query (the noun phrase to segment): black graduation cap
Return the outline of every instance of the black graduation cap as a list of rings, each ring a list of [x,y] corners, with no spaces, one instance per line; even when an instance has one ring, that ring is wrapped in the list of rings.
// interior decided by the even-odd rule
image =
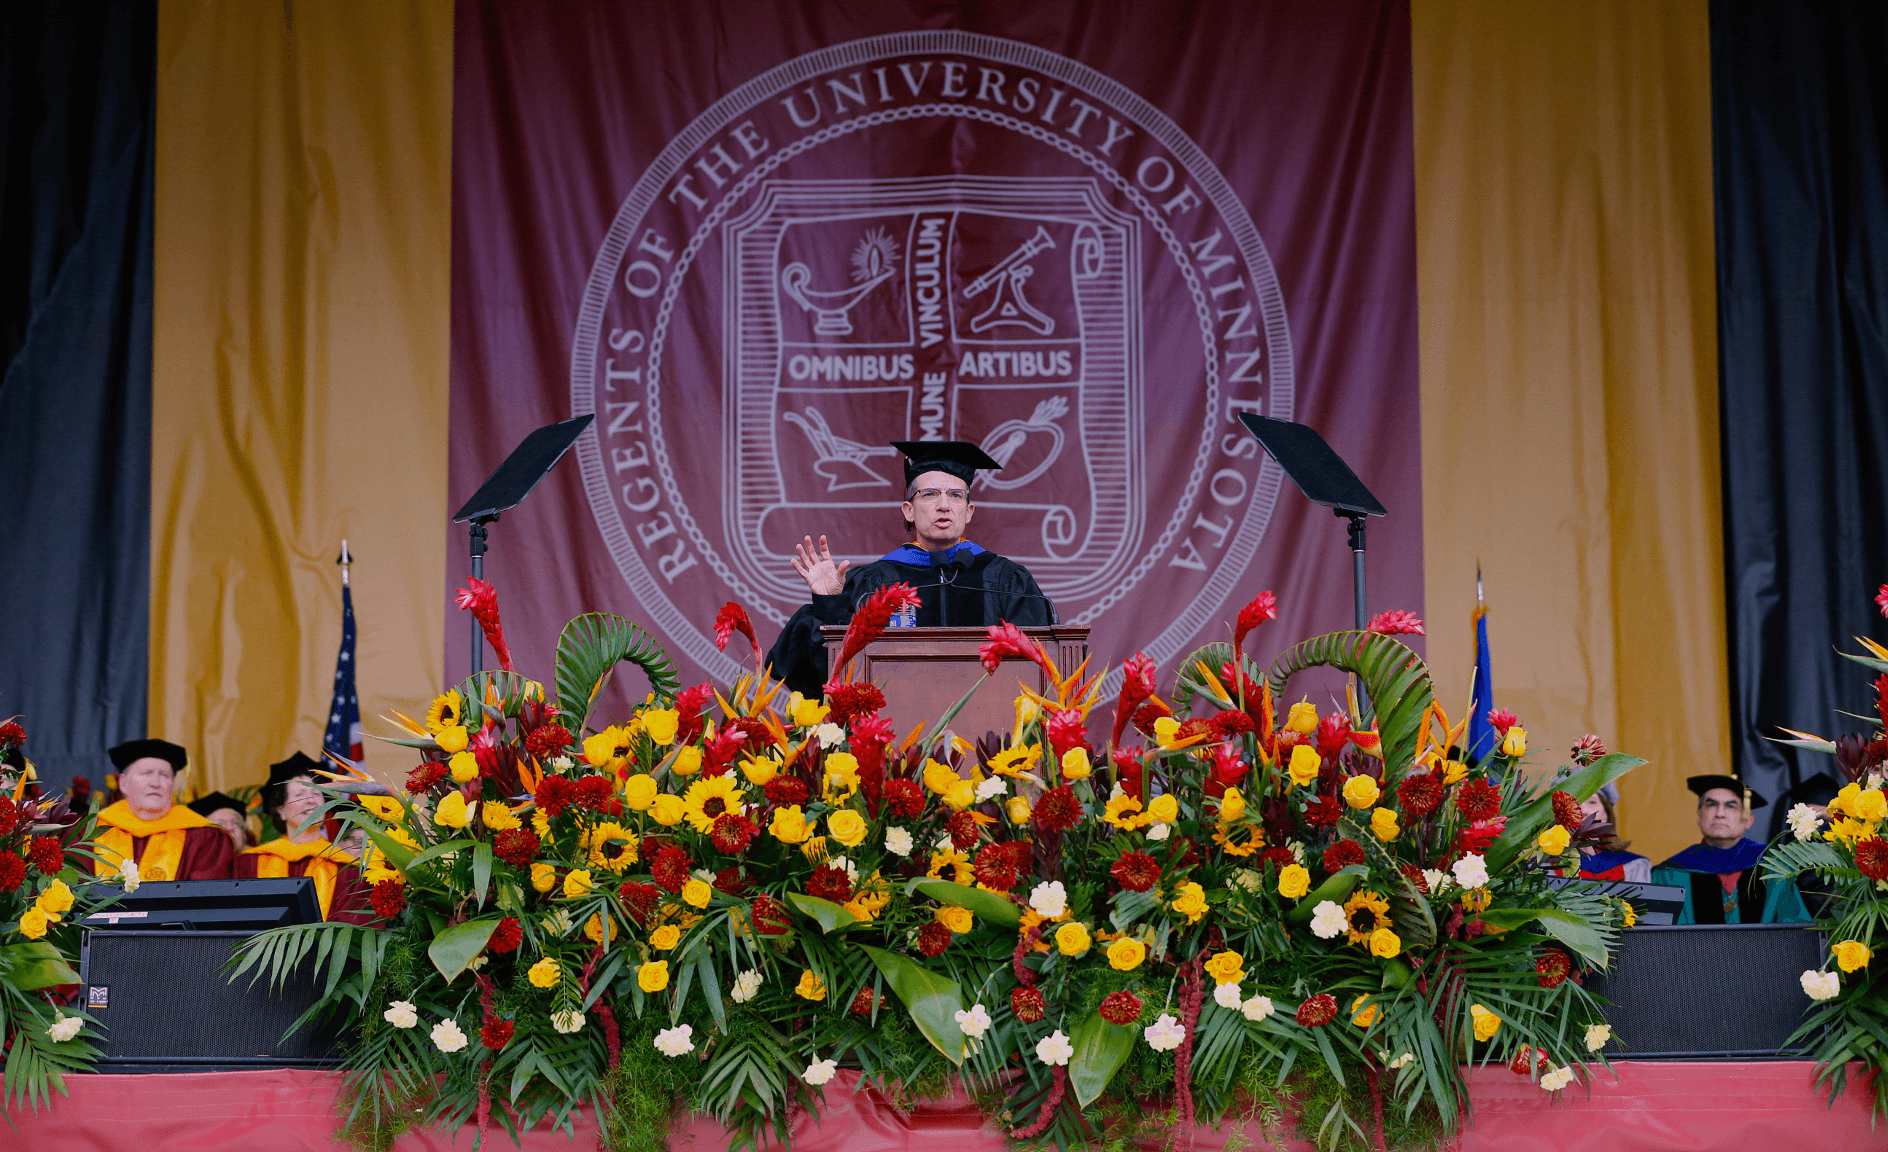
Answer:
[[[1715,789],[1724,789],[1740,795],[1748,795],[1750,809],[1765,807],[1768,802],[1764,796],[1749,788],[1742,780],[1728,775],[1708,774],[1687,777],[1687,787],[1695,794],[1702,797],[1709,791]]]
[[[319,779],[318,773],[324,770],[324,765],[298,750],[285,760],[271,765],[265,786],[274,786],[284,784],[293,779],[304,776]]]
[[[907,488],[919,476],[927,472],[942,471],[961,479],[968,486],[973,482],[976,469],[1000,470],[1003,466],[976,444],[968,441],[892,441],[892,446],[906,456],[905,477]]]
[[[1840,786],[1834,777],[1825,772],[1819,772],[1798,783],[1784,795],[1781,802],[1789,806],[1799,803],[1825,806],[1840,792]]]
[[[187,807],[198,814],[207,818],[214,812],[224,809],[232,809],[246,816],[248,805],[218,790],[201,797],[189,803]]]
[[[110,761],[121,771],[126,769],[133,763],[144,758],[158,758],[169,762],[175,771],[182,770],[188,763],[187,752],[183,747],[161,739],[143,739],[123,743],[108,750]]]

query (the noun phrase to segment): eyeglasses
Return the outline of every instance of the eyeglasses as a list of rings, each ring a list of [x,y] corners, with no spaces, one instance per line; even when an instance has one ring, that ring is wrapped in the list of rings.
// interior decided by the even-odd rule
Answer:
[[[929,505],[935,505],[941,502],[956,506],[966,505],[968,501],[968,492],[964,489],[950,489],[926,488],[917,491],[914,495],[914,502]]]

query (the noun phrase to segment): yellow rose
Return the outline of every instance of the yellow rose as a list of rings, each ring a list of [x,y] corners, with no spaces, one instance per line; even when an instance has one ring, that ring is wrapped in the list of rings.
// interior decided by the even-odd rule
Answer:
[[[1012,825],[1021,826],[1028,823],[1032,814],[1031,806],[1025,797],[1019,795],[1010,797],[1004,804],[1006,814]]]
[[[521,822],[517,815],[504,803],[497,801],[484,801],[480,807],[482,818],[487,828],[495,832],[520,828]]]
[[[795,992],[803,998],[814,1001],[823,1000],[826,996],[826,988],[822,981],[810,969],[804,971],[795,988]]]
[[[586,923],[584,928],[585,935],[593,942],[602,943],[607,932],[611,940],[620,939],[620,934],[612,919],[594,913]]]
[[[1373,1003],[1368,1003],[1370,997],[1368,993],[1356,996],[1351,1006],[1352,1022],[1356,1027],[1367,1028],[1373,1024],[1380,1014],[1380,1007]]]
[[[937,910],[935,918],[957,935],[970,931],[974,923],[974,918],[969,909],[957,906],[945,905]]]
[[[1501,1017],[1478,1003],[1470,1006],[1474,1035],[1477,1041],[1486,1041],[1492,1039],[1502,1025]]]
[[[1387,842],[1395,840],[1401,832],[1396,813],[1392,809],[1378,807],[1372,810],[1371,823],[1372,832],[1379,840]]]
[[[971,781],[959,779],[942,797],[945,804],[955,810],[963,810],[975,803],[975,786]]]
[[[1463,762],[1446,759],[1443,763],[1444,773],[1444,786],[1456,784],[1467,776],[1467,767]]]
[[[451,791],[438,804],[434,813],[435,824],[455,828],[463,828],[471,822],[472,814],[467,805],[463,794],[457,791]]]
[[[1188,882],[1179,887],[1176,900],[1172,904],[1173,910],[1186,916],[1190,924],[1198,922],[1208,910],[1202,886],[1195,882]]]
[[[1347,778],[1343,786],[1343,797],[1350,808],[1361,810],[1372,807],[1381,796],[1381,789],[1372,777],[1361,775],[1356,775]]]
[[[557,883],[556,867],[551,864],[538,862],[531,864],[531,882],[534,889],[540,893],[548,893],[556,887]]]
[[[1233,787],[1228,787],[1221,800],[1218,817],[1220,823],[1231,823],[1240,819],[1246,814],[1247,806],[1240,789]],[[1155,799],[1148,809],[1149,815],[1162,823],[1172,823],[1171,817],[1156,815],[1161,800],[1171,801],[1167,808],[1177,811],[1177,803],[1171,803],[1172,797],[1164,795]]]
[[[443,727],[435,736],[435,741],[441,750],[450,754],[455,754],[463,751],[469,743],[469,734],[462,724]]]
[[[1509,728],[1503,740],[1500,750],[1503,755],[1510,757],[1520,757],[1526,754],[1527,746],[1527,733],[1519,724]]]
[[[1218,984],[1236,983],[1243,979],[1243,956],[1235,951],[1227,950],[1216,954],[1204,964],[1204,971]]]
[[[1372,933],[1369,942],[1369,948],[1372,955],[1384,959],[1393,958],[1401,952],[1401,939],[1390,928],[1379,928]]]
[[[362,794],[355,797],[361,806],[382,821],[391,823],[401,820],[404,815],[404,808],[400,801],[391,796],[371,795]]]
[[[1299,787],[1308,787],[1317,780],[1321,770],[1322,760],[1316,750],[1308,745],[1301,744],[1293,747],[1288,764],[1288,772],[1293,784]]]
[[[36,902],[49,914],[62,914],[72,908],[74,901],[73,893],[63,880],[54,879],[45,891],[41,893]]]
[[[1851,782],[1843,787],[1833,799],[1826,805],[1827,815],[1833,820],[1840,816],[1847,815],[1851,816],[1855,814],[1853,806],[1859,799],[1861,792],[1860,783]]]
[[[1083,924],[1071,921],[1061,926],[1055,933],[1055,943],[1061,954],[1073,957],[1082,955],[1090,949],[1092,942],[1090,934]]]
[[[1866,821],[1879,821],[1888,816],[1888,799],[1880,790],[1868,790],[1860,793],[1851,809],[1859,819]]]
[[[1177,800],[1172,794],[1163,794],[1154,798],[1147,807],[1147,813],[1154,822],[1171,824],[1178,818],[1179,812]],[[1225,816],[1225,804],[1234,802],[1238,790],[1228,788],[1221,810],[1222,819],[1234,819],[1238,816],[1229,817]],[[1243,800],[1237,801],[1242,812],[1244,807]]]
[[[1545,855],[1557,857],[1566,852],[1571,836],[1565,827],[1556,824],[1543,831],[1537,838],[1536,845]]]
[[[669,967],[667,961],[650,961],[640,965],[637,970],[638,985],[644,993],[657,993],[667,988],[669,981]]]
[[[661,794],[656,797],[651,809],[651,817],[659,824],[666,826],[673,826],[680,823],[685,815],[685,807],[681,797],[670,794]]]
[[[1319,719],[1316,707],[1306,699],[1291,705],[1285,724],[1285,728],[1300,735],[1308,735],[1315,731],[1318,725]]]
[[[633,810],[639,812],[646,811],[654,804],[659,790],[654,778],[650,775],[638,773],[630,776],[624,781],[623,788],[624,803]]]
[[[942,797],[961,781],[957,772],[947,765],[933,759],[927,759],[924,765],[922,776],[925,788]]]
[[[868,829],[866,821],[856,812],[849,809],[841,809],[828,816],[828,834],[834,839],[847,848],[857,847],[865,839]]]
[[[475,756],[470,752],[462,750],[450,755],[448,766],[451,777],[456,783],[467,783],[477,778],[479,774],[479,767]]]
[[[641,713],[640,717],[644,731],[656,745],[664,747],[671,745],[676,738],[679,724],[679,713],[673,709],[649,709]]]
[[[1855,971],[1868,965],[1872,957],[1872,951],[1865,943],[1855,940],[1845,940],[1832,946],[1831,950],[1841,970],[1846,973]]]
[[[46,934],[49,924],[49,918],[39,907],[33,906],[22,913],[19,922],[19,932],[29,939],[38,940]]]
[[[593,890],[594,886],[591,873],[584,869],[574,869],[565,876],[562,888],[563,895],[567,898],[577,899],[587,895]]]
[[[1065,781],[1073,782],[1088,778],[1092,773],[1092,764],[1086,747],[1078,745],[1064,753],[1060,761],[1060,770]]]
[[[675,924],[665,924],[655,930],[651,935],[649,941],[652,948],[664,951],[674,948],[679,942],[681,937],[681,930]]]
[[[1138,940],[1124,937],[1111,943],[1105,953],[1111,967],[1120,971],[1130,971],[1140,966],[1146,958],[1146,947]]]
[[[625,758],[618,755],[619,750],[625,747],[631,739],[629,732],[621,726],[610,726],[584,739],[581,745],[583,761],[595,767],[612,767],[622,763]]]
[[[691,878],[682,888],[681,897],[687,905],[697,908],[706,908],[712,899],[712,886],[699,878]]]
[[[808,699],[797,693],[793,693],[789,702],[789,713],[794,726],[803,728],[816,726],[825,721],[830,712],[830,707],[815,699]]]
[[[547,956],[542,958],[527,971],[528,979],[533,986],[543,989],[554,987],[560,980],[561,972],[558,960]]]
[[[777,776],[780,768],[779,762],[769,757],[748,757],[743,760],[740,767],[743,774],[751,784],[757,787],[763,787]]]
[[[769,827],[769,832],[780,842],[788,844],[800,844],[807,840],[813,828],[806,820],[801,806],[795,805],[775,808]]]
[[[1307,869],[1297,864],[1290,864],[1281,869],[1278,880],[1278,890],[1280,895],[1288,899],[1300,899],[1309,891],[1309,874]]]
[[[1171,748],[1177,743],[1179,730],[1181,726],[1180,721],[1171,716],[1162,716],[1154,722],[1154,732],[1155,738],[1162,748]]]
[[[842,778],[856,783],[860,770],[859,762],[853,754],[846,752],[834,752],[824,757],[823,766],[829,778]]]
[[[697,745],[687,745],[678,750],[670,765],[671,772],[678,776],[685,777],[693,776],[701,770],[703,763],[703,750]]]

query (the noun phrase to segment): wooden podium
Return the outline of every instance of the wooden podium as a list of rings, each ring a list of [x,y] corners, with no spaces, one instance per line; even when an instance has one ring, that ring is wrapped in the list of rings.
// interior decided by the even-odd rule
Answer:
[[[1046,673],[1031,660],[1007,658],[994,676],[986,677],[980,663],[979,648],[988,638],[988,627],[892,627],[854,658],[854,678],[877,684],[887,699],[885,714],[892,721],[901,737],[921,722],[931,727],[978,680],[986,680],[949,726],[955,734],[974,741],[988,733],[1007,734],[1014,725],[1013,702],[1019,682],[1039,692],[1054,694]],[[1052,626],[1019,629],[1027,636],[1041,643],[1065,677],[1074,671],[1087,654],[1088,627]],[[845,626],[822,627],[829,664],[829,677],[836,679],[842,670],[834,666],[845,634]]]

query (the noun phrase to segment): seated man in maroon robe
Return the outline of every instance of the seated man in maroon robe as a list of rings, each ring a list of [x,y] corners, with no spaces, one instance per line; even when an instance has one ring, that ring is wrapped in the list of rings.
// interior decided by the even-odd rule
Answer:
[[[97,837],[98,855],[94,874],[103,876],[120,873],[124,859],[135,861],[141,881],[230,879],[233,850],[229,835],[208,820],[175,800],[175,776],[187,763],[186,749],[165,740],[147,739],[120,744],[107,752],[118,771],[118,790],[124,798],[100,811],[101,834]]]
[[[273,765],[262,793],[264,814],[277,820],[283,834],[235,857],[235,874],[238,879],[310,876],[314,881],[323,919],[360,924],[371,923],[375,917],[368,903],[369,888],[362,879],[356,857],[327,838],[323,824],[309,822],[325,798],[315,785],[320,764],[300,751]]]

